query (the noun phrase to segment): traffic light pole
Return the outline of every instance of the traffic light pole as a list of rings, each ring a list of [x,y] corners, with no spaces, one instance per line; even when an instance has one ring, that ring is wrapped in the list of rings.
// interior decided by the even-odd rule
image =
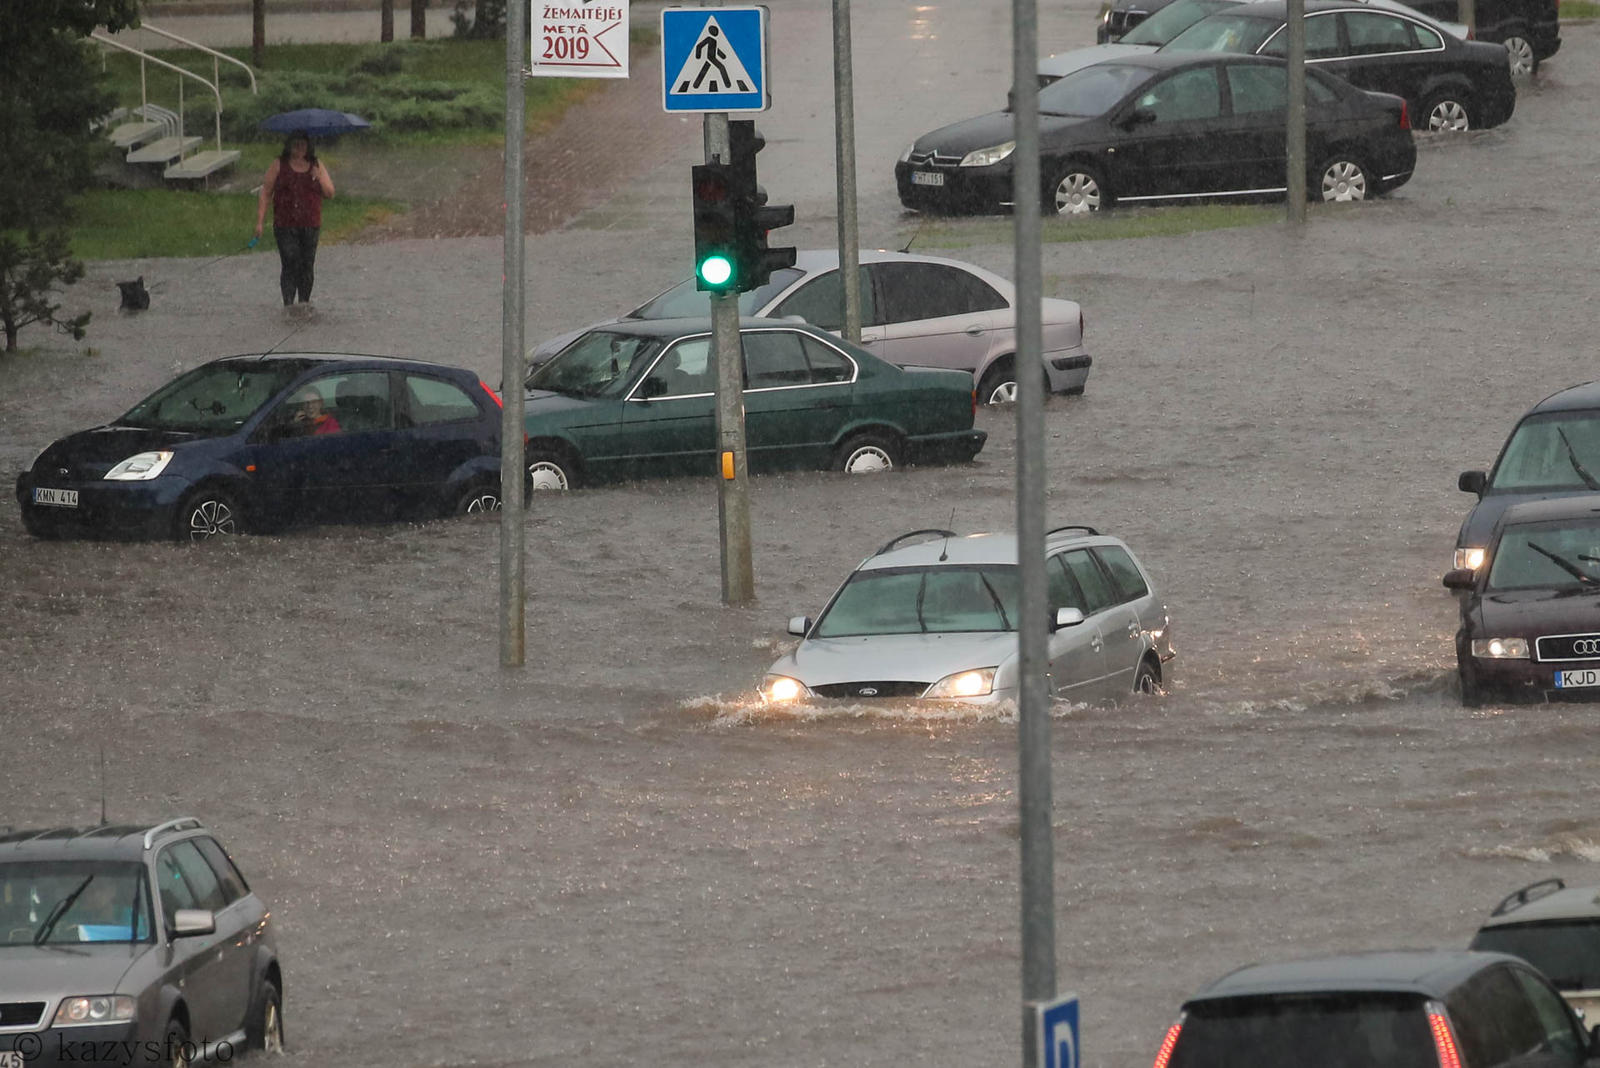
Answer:
[[[718,448],[719,521],[722,599],[726,605],[747,604],[754,600],[754,586],[743,392],[743,371],[739,332],[738,294],[734,292],[711,292],[710,296],[712,325],[712,356],[716,370],[716,425]],[[731,163],[729,124],[727,113],[707,113],[704,122],[706,163]]]
[[[853,104],[853,68],[851,46],[850,0],[833,0],[835,96],[836,170],[839,262],[844,301],[843,337],[858,345],[861,340],[861,305],[859,287],[859,240],[857,210],[856,163]]]
[[[508,5],[505,80],[506,108],[505,130],[502,331],[502,387],[500,557],[499,566],[500,666],[521,667],[525,662],[524,475],[524,382],[526,374],[524,332],[525,317],[523,203],[524,51],[528,43],[525,29],[526,7],[514,2]]]

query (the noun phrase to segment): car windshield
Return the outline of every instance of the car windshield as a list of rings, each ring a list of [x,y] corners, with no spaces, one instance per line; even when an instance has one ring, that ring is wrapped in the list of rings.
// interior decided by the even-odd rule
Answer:
[[[1236,1068],[1240,1065],[1294,1065],[1298,1068],[1347,1068],[1354,1065],[1382,1065],[1386,1068],[1438,1068],[1437,1055],[1420,994],[1355,993],[1297,994],[1211,1000],[1190,1004],[1168,1068]]]
[[[1136,45],[1161,46],[1206,16],[1235,4],[1238,0],[1178,0],[1144,20],[1121,38],[1118,43]]]
[[[13,861],[0,864],[0,946],[94,942],[147,942],[153,938],[147,888],[142,866],[136,862],[79,862],[53,861]]]
[[[1161,51],[1194,51],[1240,53],[1253,54],[1282,25],[1281,20],[1229,13],[1218,13],[1202,19],[1173,38],[1163,47]]]
[[[1147,67],[1113,63],[1101,63],[1077,70],[1048,85],[1039,92],[1038,105],[1041,115],[1097,117],[1104,114],[1131,91],[1151,79],[1157,72]]]
[[[1522,958],[1537,968],[1560,990],[1600,990],[1600,918],[1547,921],[1482,929],[1474,939],[1471,948],[1502,952]]]
[[[302,365],[278,363],[269,365],[209,364],[188,372],[164,386],[136,405],[116,421],[117,425],[217,435],[231,433],[303,371]]]
[[[1547,413],[1528,417],[1517,426],[1505,447],[1487,488],[1489,492],[1502,491],[1513,492],[1600,489],[1600,410],[1581,410]]]
[[[588,398],[621,397],[663,347],[663,339],[602,330],[585,333],[547,362],[539,366],[527,379],[526,388]]]
[[[1487,590],[1588,588],[1600,589],[1600,519],[1580,519],[1555,522],[1509,526],[1495,547],[1486,586]]]
[[[899,634],[969,632],[998,632],[1014,630],[1018,616],[1019,583],[1016,568],[1010,565],[950,566],[927,568],[886,569],[855,572],[818,622],[814,633],[816,637],[834,637]]]
[[[630,312],[627,317],[641,319],[700,318],[710,316],[709,293],[696,289],[696,278],[690,277]],[[741,316],[754,316],[805,273],[793,268],[783,268],[772,272],[768,283],[738,296],[738,308]]]

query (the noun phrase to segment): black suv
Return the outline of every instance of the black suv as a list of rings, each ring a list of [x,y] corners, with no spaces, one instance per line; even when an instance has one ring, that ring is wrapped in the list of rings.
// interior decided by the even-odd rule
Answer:
[[[0,1068],[46,1068],[67,1064],[188,1066],[199,1061],[227,1062],[246,1047],[273,1053],[283,1052],[282,979],[269,912],[215,838],[195,818],[185,817],[153,826],[107,826],[0,832]]]
[[[1505,954],[1459,950],[1373,952],[1246,967],[1216,980],[1184,1003],[1179,1020],[1169,1028],[1155,1060],[1155,1068],[1433,1068],[1562,1068],[1600,1064],[1600,1028],[1590,1035],[1550,983],[1527,963]]]

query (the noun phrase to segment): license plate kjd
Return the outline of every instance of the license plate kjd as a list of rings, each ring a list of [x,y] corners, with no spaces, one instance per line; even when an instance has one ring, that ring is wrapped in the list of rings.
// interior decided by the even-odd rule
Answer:
[[[1575,669],[1573,670],[1558,670],[1555,674],[1554,683],[1556,688],[1564,689],[1575,688],[1587,688],[1600,687],[1600,670],[1594,669]]]
[[[33,492],[34,504],[62,507],[74,508],[78,507],[78,491],[52,488],[36,487]],[[0,1061],[0,1068],[4,1068],[4,1064]]]
[[[936,187],[940,187],[944,185],[945,174],[935,172],[912,171],[911,178],[912,184]]]

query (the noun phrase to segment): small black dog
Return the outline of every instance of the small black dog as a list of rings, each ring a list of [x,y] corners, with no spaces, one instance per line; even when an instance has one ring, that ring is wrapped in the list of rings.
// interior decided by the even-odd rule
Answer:
[[[133,281],[116,283],[121,293],[121,303],[120,310],[127,311],[141,311],[149,308],[150,301],[149,292],[143,284],[143,276]]]

